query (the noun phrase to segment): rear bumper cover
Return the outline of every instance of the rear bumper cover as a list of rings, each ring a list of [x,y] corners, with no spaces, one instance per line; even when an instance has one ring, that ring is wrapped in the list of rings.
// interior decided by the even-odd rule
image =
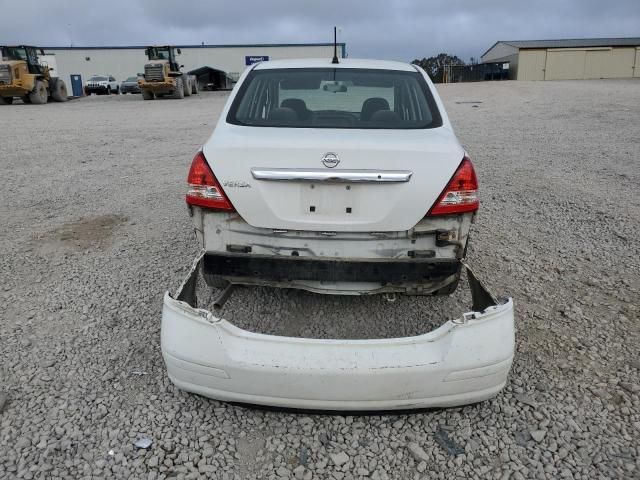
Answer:
[[[329,340],[283,337],[252,333],[241,329],[203,309],[196,308],[195,288],[201,258],[200,256],[176,294],[165,293],[161,337],[162,352],[170,380],[179,388],[219,400],[293,408],[361,411],[454,406],[478,402],[492,397],[504,387],[514,354],[514,321],[512,300],[497,302],[465,265],[474,303],[473,311],[446,322],[434,331],[414,337],[367,340]]]

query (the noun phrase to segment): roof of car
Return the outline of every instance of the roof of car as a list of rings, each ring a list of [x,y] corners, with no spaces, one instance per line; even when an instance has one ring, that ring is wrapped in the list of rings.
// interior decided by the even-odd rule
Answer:
[[[343,58],[339,60],[339,64],[332,64],[332,58],[311,58],[309,59],[297,59],[271,60],[259,63],[254,69],[259,70],[289,68],[349,68],[372,69],[407,71],[415,72],[416,70],[413,65],[406,63],[394,61],[366,59]]]

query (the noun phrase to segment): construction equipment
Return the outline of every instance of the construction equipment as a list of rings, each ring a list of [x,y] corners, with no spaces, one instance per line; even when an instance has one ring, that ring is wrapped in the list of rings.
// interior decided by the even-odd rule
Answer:
[[[47,103],[49,97],[58,102],[63,102],[67,100],[67,89],[64,81],[60,78],[52,76],[54,68],[49,66],[44,62],[40,63],[38,56],[38,48],[30,46],[21,45],[17,46],[0,46],[2,57],[0,63],[0,104],[12,104],[15,97],[20,97],[24,103],[39,104]],[[39,50],[40,55],[44,55],[43,51]]]
[[[138,81],[142,94],[144,100],[150,100],[167,95],[171,97],[180,99],[198,93],[197,82],[194,77],[184,73],[180,70],[183,66],[178,64],[176,60],[176,54],[181,55],[181,49],[170,46],[154,46],[146,48],[145,53],[149,60],[144,69],[144,75]]]

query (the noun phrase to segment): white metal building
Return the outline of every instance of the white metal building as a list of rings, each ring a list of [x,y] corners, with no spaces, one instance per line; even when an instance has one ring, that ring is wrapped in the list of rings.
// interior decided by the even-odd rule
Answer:
[[[524,41],[498,41],[481,56],[482,63],[502,62],[509,63],[510,78],[520,80],[594,79],[603,78],[640,78],[640,38],[599,38],[591,39],[540,40]]]
[[[175,45],[182,50],[176,61],[185,66],[182,71],[188,71],[207,66],[226,72],[234,81],[248,65],[258,61],[295,58],[333,57],[333,43],[310,43],[308,44],[266,44],[244,45]],[[145,46],[106,46],[102,47],[42,47],[46,55],[55,55],[55,62],[57,66],[57,75],[63,78],[71,86],[70,75],[81,75],[83,82],[95,74],[111,75],[120,81],[144,71],[144,64],[148,61],[145,55]],[[338,55],[344,57],[346,48],[344,43],[338,43]]]

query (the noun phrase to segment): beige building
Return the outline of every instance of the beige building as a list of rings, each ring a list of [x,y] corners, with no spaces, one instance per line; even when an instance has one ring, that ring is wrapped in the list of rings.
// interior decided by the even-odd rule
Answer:
[[[520,80],[598,79],[603,78],[640,78],[640,38],[599,38],[597,39],[536,40],[530,41],[498,41],[481,56],[482,63],[491,63],[496,62],[509,63],[509,78]]]

